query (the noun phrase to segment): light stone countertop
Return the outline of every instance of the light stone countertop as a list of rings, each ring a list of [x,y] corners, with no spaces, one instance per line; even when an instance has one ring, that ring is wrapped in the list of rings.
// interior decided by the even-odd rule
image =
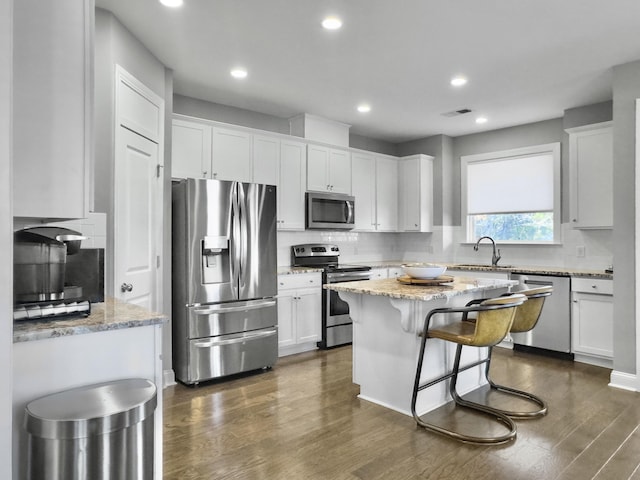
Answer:
[[[433,261],[428,263],[433,263],[445,266],[452,271],[480,271],[495,272],[516,273],[536,275],[568,276],[573,277],[595,278],[606,279],[613,279],[613,273],[608,273],[603,270],[548,266],[500,265],[495,267],[490,265],[476,264],[465,264],[461,263]],[[389,268],[400,267],[404,264],[421,263],[412,261],[391,260],[387,261],[353,262],[355,264],[367,265],[373,268]]]
[[[13,339],[14,343],[83,334],[161,324],[166,321],[166,317],[161,314],[149,311],[136,305],[124,303],[116,299],[107,298],[104,303],[95,303],[91,305],[91,314],[87,317],[29,320],[15,321],[13,328]]]
[[[517,285],[518,281],[512,280],[472,278],[454,276],[453,282],[441,285],[433,286],[409,285],[401,283],[395,279],[387,279],[347,282],[325,285],[323,288],[336,291],[379,296],[386,296],[391,298],[424,301],[445,299],[470,293],[489,291],[501,288]]]
[[[318,272],[319,273],[323,272],[323,268],[319,267],[300,267],[282,266],[277,268],[277,274],[280,275],[301,274],[308,273],[314,273]]]

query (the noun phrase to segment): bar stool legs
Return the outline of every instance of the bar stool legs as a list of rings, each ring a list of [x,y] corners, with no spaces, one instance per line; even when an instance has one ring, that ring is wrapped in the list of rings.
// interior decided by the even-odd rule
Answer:
[[[516,438],[517,429],[514,421],[502,412],[487,406],[468,401],[459,396],[456,390],[457,381],[459,373],[473,367],[488,363],[490,357],[460,367],[462,349],[463,345],[479,347],[492,346],[501,341],[509,330],[513,320],[516,307],[526,300],[523,295],[513,295],[510,300],[506,297],[484,301],[481,305],[456,309],[436,309],[431,311],[425,320],[411,403],[412,414],[418,425],[428,430],[462,442],[487,445],[497,445],[509,442]],[[423,390],[450,378],[449,392],[456,406],[464,407],[468,410],[480,413],[506,428],[504,435],[476,436],[462,433],[428,422],[416,412],[416,408],[418,393]],[[437,338],[457,344],[452,371],[424,384],[419,383],[422,373],[427,337]],[[429,330],[430,319],[437,313],[463,313],[465,319],[468,312],[478,312],[478,318],[475,323],[463,321],[454,323],[438,329]]]

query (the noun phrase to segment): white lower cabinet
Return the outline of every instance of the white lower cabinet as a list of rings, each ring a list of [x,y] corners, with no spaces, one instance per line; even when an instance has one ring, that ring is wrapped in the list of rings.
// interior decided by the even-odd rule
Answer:
[[[279,357],[311,350],[317,348],[316,342],[321,339],[321,315],[322,311],[321,298],[321,290],[322,286],[321,273],[278,275],[278,335]]]
[[[612,368],[613,359],[613,281],[604,279],[594,279],[572,278],[572,352],[576,361]]]

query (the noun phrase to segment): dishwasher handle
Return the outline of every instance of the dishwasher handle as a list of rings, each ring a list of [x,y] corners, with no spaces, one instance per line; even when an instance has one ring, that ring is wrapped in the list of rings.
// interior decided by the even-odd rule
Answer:
[[[549,281],[542,281],[530,280],[526,280],[525,279],[524,284],[529,285],[549,286],[553,286],[554,285],[553,282]]]

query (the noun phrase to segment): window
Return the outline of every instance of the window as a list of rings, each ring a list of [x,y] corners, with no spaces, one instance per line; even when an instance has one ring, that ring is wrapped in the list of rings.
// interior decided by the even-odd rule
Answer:
[[[559,241],[560,233],[560,143],[553,143],[544,145],[528,147],[505,151],[466,156],[462,156],[462,201],[463,219],[466,218],[467,242],[474,242],[482,236],[490,236],[497,241],[519,243],[551,243]]]

